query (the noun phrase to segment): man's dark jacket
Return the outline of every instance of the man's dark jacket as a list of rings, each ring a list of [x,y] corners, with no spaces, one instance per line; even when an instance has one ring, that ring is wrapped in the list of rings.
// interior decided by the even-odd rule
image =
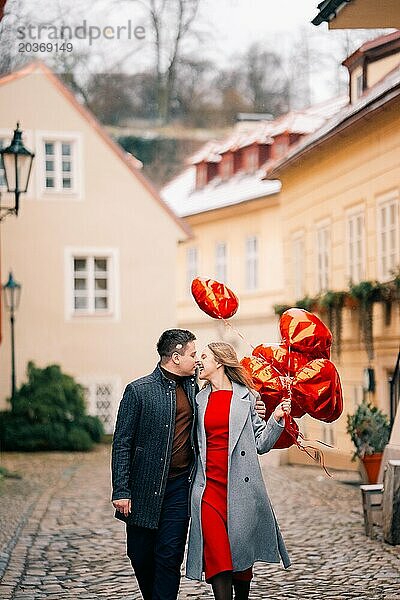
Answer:
[[[165,377],[158,364],[153,373],[128,384],[124,392],[119,408],[113,440],[112,457],[112,479],[113,485],[112,500],[131,498],[131,514],[127,518],[116,510],[115,517],[132,524],[156,530],[158,525],[170,464],[175,427],[176,405],[176,382]],[[182,384],[194,412],[195,408],[195,398],[198,388],[195,377],[182,378]],[[191,444],[194,453],[194,414],[191,432]]]

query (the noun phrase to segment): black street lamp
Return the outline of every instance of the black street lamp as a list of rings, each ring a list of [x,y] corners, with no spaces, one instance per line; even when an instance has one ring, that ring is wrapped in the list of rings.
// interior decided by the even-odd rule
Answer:
[[[12,272],[10,272],[8,280],[3,286],[5,301],[5,306],[10,313],[11,335],[11,365],[12,369],[11,378],[11,391],[12,389],[11,398],[13,399],[15,395],[16,389],[15,354],[15,340],[14,329],[15,313],[19,306],[22,285],[14,280]]]
[[[0,207],[0,220],[4,219],[8,214],[13,214],[18,215],[19,207],[19,197],[21,193],[26,193],[29,182],[34,154],[25,147],[22,140],[22,131],[19,127],[19,123],[17,123],[17,127],[14,131],[13,139],[9,146],[0,150],[1,164],[3,168],[8,192],[14,194],[14,207]]]

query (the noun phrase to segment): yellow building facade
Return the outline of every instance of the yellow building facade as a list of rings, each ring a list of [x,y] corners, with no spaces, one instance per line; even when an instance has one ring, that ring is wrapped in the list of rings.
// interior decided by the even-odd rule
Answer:
[[[283,239],[285,303],[291,304],[305,295],[312,297],[330,291],[348,290],[349,282],[374,281],[386,282],[393,279],[400,265],[400,69],[395,70],[364,94],[353,109],[350,105],[336,121],[300,146],[269,170],[269,178],[279,177],[282,184],[280,199]],[[352,412],[364,396],[390,415],[389,382],[395,367],[400,341],[399,302],[393,302],[389,316],[383,302],[373,304],[373,330],[374,356],[369,358],[364,345],[363,331],[359,326],[359,308],[344,307],[342,349],[340,356],[334,351],[333,358],[338,367],[343,384],[345,408],[342,417],[332,425],[324,425],[310,418],[302,419],[303,431],[310,439],[321,439],[335,446],[335,450],[326,449],[327,463],[333,466],[351,466],[348,460],[353,449],[346,431],[346,415]],[[376,390],[367,392],[366,371],[373,368]],[[303,456],[293,449],[289,452],[291,460],[302,460]]]

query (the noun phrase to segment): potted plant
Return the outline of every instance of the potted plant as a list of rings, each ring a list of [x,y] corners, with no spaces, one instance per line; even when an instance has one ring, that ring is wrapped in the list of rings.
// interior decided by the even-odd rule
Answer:
[[[352,460],[359,458],[369,483],[376,483],[378,477],[382,455],[384,448],[388,442],[390,433],[390,426],[388,417],[379,409],[371,404],[363,401],[357,408],[354,414],[347,416],[347,431],[350,435],[351,439],[355,446],[355,451]]]

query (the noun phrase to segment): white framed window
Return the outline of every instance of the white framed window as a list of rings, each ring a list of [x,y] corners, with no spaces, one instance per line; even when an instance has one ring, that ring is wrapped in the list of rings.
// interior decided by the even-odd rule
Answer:
[[[378,246],[378,267],[379,279],[383,281],[393,279],[393,271],[399,267],[400,261],[399,202],[398,192],[394,191],[378,199],[378,211],[377,220],[378,226],[377,230]]]
[[[192,281],[198,276],[198,248],[194,246],[190,246],[192,247],[187,248],[186,255],[186,275],[187,291],[189,295],[190,293]]]
[[[365,217],[363,208],[359,207],[348,212],[346,222],[346,236],[347,276],[352,283],[358,283],[365,278],[366,252],[365,237]]]
[[[37,164],[39,185],[38,196],[59,195],[65,195],[79,199],[82,197],[82,170],[81,159],[82,153],[81,144],[82,137],[80,133],[44,132],[37,132]]]
[[[253,290],[257,289],[258,285],[258,240],[257,236],[247,236],[245,244],[245,262],[246,284],[246,290]]]
[[[67,318],[85,316],[118,317],[118,251],[114,249],[66,249],[67,275]]]
[[[59,141],[49,140],[44,142],[45,166],[45,188],[59,192],[66,190],[70,191],[74,189],[75,181],[75,175],[74,170],[75,166],[74,151],[74,144],[70,141]]]
[[[293,271],[294,293],[295,300],[302,298],[305,293],[305,240],[303,232],[296,232],[292,238],[292,259]]]
[[[78,378],[79,383],[83,386],[86,405],[88,413],[93,416],[97,416],[103,424],[104,428],[106,434],[112,434],[114,429],[119,400],[121,393],[121,385],[119,376],[109,377],[86,377]]]
[[[317,251],[316,255],[317,261],[317,292],[323,292],[329,289],[330,281],[330,265],[331,261],[330,234],[330,224],[326,221],[316,224],[316,247]]]
[[[227,279],[227,246],[226,242],[217,242],[215,249],[215,264],[216,280],[224,283]]]

